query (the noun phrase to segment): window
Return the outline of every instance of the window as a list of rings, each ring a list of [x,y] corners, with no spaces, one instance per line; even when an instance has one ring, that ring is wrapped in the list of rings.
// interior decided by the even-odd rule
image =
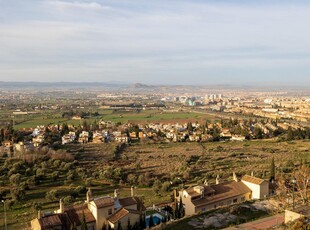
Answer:
[[[245,197],[242,197],[241,200],[243,203],[245,201]]]
[[[233,203],[237,203],[238,199],[236,198],[237,199],[233,199]]]
[[[112,213],[112,209],[108,209],[108,215],[111,215]]]

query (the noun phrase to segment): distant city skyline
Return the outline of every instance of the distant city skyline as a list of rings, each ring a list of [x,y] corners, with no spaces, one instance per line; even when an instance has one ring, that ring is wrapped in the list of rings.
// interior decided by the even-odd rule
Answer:
[[[118,82],[163,85],[254,84],[276,83],[287,85],[310,85],[310,32],[308,28],[310,19],[310,5],[309,1],[267,0],[225,0],[221,1],[215,0],[168,0],[149,1],[137,0],[74,0],[70,1],[60,0],[0,0],[0,81],[75,82]]]

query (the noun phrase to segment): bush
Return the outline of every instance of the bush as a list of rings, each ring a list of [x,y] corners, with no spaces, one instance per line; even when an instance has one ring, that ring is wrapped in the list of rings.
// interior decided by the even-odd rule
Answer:
[[[163,183],[161,187],[161,189],[164,193],[165,192],[169,191],[171,187],[171,183],[167,181]]]
[[[47,192],[45,198],[51,201],[54,201],[58,199],[57,197],[58,195],[58,191],[56,189],[52,189],[54,190],[49,190],[51,191]]]
[[[77,186],[79,187],[75,188],[75,190],[78,194],[82,194],[86,193],[87,190],[85,186]]]
[[[70,204],[73,203],[74,199],[72,196],[66,196],[64,199],[64,203],[66,204]]]

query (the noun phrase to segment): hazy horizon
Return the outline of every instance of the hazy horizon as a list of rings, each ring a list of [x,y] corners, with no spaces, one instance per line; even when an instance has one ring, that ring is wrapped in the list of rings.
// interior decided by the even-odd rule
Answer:
[[[212,0],[173,1],[111,0],[70,1],[60,0],[46,0],[12,1],[0,0],[0,81],[13,82],[122,82],[130,84],[139,83],[154,85],[235,85],[272,84],[304,86],[310,86],[310,33],[308,29],[310,18],[310,3],[306,1],[266,0],[259,1],[229,0],[218,1]]]

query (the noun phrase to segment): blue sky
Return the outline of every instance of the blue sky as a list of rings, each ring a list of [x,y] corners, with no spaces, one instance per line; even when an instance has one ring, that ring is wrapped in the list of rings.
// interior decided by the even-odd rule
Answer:
[[[235,0],[216,0],[212,1],[204,0],[191,1],[175,0],[99,0],[81,1],[49,0],[0,0],[0,81],[95,81],[104,82],[117,81],[134,83],[141,82],[148,84],[240,84],[272,82],[301,85],[310,84],[310,5],[309,1]]]

